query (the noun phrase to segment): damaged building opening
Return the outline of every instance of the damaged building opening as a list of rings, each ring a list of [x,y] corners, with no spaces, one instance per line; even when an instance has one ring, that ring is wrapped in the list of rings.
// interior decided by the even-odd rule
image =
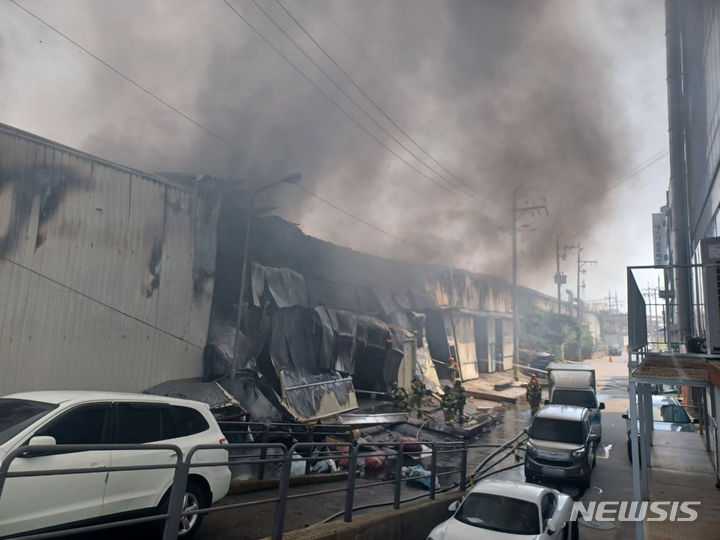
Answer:
[[[241,334],[238,340],[239,359],[236,383],[253,386],[258,399],[255,404],[247,402],[238,388],[228,388],[255,420],[279,420],[275,414],[268,418],[268,403],[274,405],[282,419],[309,421],[357,408],[351,376],[353,351],[354,343],[340,337],[335,344],[331,316],[320,307],[314,309],[310,305],[304,276],[295,270],[301,267],[298,260],[265,230],[266,219],[255,216],[249,245],[248,280],[245,298],[238,304],[242,274],[246,213],[243,197],[224,197],[218,222],[217,267],[206,358],[205,379],[221,378],[223,385],[229,386],[238,309],[243,309]],[[343,326],[335,318],[337,328]]]
[[[248,250],[248,278],[242,304],[242,333],[235,339],[248,203],[240,191],[226,191],[218,216],[216,270],[207,346],[204,355],[204,380],[219,382],[256,421],[292,420],[310,423],[358,408],[356,392],[369,396],[389,395],[393,381],[408,389],[413,376],[418,375],[427,389],[437,393],[456,376],[464,380],[477,379],[480,372],[502,370],[503,319],[508,316],[509,286],[502,280],[461,270],[428,264],[380,258],[350,250],[303,234],[298,227],[275,216],[254,215]],[[234,345],[239,352],[234,390],[229,386]],[[455,357],[457,372],[450,372],[449,357]]]

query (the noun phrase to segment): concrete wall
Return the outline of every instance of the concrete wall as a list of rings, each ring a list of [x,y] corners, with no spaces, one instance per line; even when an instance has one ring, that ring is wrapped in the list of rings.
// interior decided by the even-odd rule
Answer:
[[[166,380],[200,375],[213,287],[215,244],[215,204],[200,196],[199,188],[175,183],[124,168],[0,124],[0,394],[33,389],[96,389],[137,391]]]
[[[284,533],[283,538],[287,540],[351,540],[404,539],[424,539],[434,527],[450,517],[448,506],[454,501],[460,499],[460,495],[455,492],[436,496],[436,500],[412,503],[402,506],[398,511],[391,508],[380,510],[374,510],[366,514],[354,515],[352,523],[344,523],[341,518],[334,522],[313,527]]]

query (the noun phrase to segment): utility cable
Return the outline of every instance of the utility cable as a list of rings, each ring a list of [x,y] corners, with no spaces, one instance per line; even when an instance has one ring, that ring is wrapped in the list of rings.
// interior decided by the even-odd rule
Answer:
[[[188,340],[181,336],[159,327],[119,309],[101,300],[79,290],[69,286],[18,262],[1,255],[0,260],[3,260],[55,285],[80,296],[107,309],[147,327],[199,349],[204,347]]]
[[[409,246],[433,256],[437,256],[438,253],[411,242],[382,229],[363,219],[352,214],[312,191],[298,184],[297,183],[296,187],[306,193],[318,199],[327,205],[344,214],[351,217],[361,223],[388,236]]]
[[[148,95],[166,107],[211,136],[219,140],[228,146],[244,155],[262,167],[270,176],[272,169],[261,161],[251,156],[248,152],[193,118],[134,80],[129,76],[98,56],[94,53],[22,5],[15,0],[8,0],[14,5],[84,52],[89,56],[144,93]],[[387,236],[427,253],[435,254],[434,252],[403,239],[355,215],[315,193],[303,188],[306,193],[351,218]]]
[[[227,0],[222,1],[252,30],[264,41],[299,74],[349,119],[364,132],[399,160],[429,181],[445,191],[451,194],[456,198],[474,208],[474,205],[466,197],[448,188],[448,186],[436,180],[421,170],[399,154],[365,126],[345,109],[331,96],[316,83],[281,51]],[[274,25],[278,26],[270,16],[265,14],[272,21]],[[285,35],[288,35],[284,30],[280,28]],[[265,13],[263,9],[258,6],[261,11]]]
[[[459,183],[458,187],[462,186],[470,193],[492,204],[501,206],[501,204],[485,197],[455,175],[444,166],[427,151],[410,135],[391,118],[383,109],[354,79],[323,47],[309,32],[285,5],[279,0],[274,0],[280,7],[324,55],[365,98],[368,101],[378,110],[383,117],[399,131],[435,164]],[[368,112],[362,111],[377,125],[392,137],[399,144],[409,152],[411,151],[403,145],[377,122]],[[359,104],[344,92],[345,91],[336,84],[335,85],[362,110]],[[426,164],[428,168],[453,185],[447,178],[431,168]],[[411,152],[413,156],[421,162],[420,158]]]
[[[269,168],[263,163],[249,155],[245,150],[239,147],[224,137],[188,115],[162,98],[134,80],[106,61],[99,57],[91,51],[19,3],[15,0],[9,0],[9,1],[35,19],[80,49],[95,60],[135,87],[156,100],[171,110],[210,135],[220,140],[230,147],[239,152],[256,163],[267,169]]]
[[[584,199],[576,202],[571,206],[564,207],[564,215],[573,215],[579,212],[584,211],[583,206],[597,201],[596,196],[602,193],[606,194],[612,190],[616,189],[635,177],[642,172],[656,163],[668,154],[667,149],[655,154],[641,163],[636,165],[621,175],[612,182],[606,185],[600,187],[585,194]]]

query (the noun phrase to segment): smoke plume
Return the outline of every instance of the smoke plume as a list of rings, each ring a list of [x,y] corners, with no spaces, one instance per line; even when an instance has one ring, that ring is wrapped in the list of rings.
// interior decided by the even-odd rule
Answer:
[[[89,82],[68,92],[86,103],[93,119],[81,120],[82,149],[143,169],[205,173],[242,179],[253,187],[295,171],[303,173],[303,188],[318,194],[359,217],[428,250],[432,255],[368,228],[295,187],[279,186],[262,203],[276,205],[280,214],[324,239],[381,255],[446,263],[505,276],[509,275],[511,200],[517,188],[519,206],[546,204],[550,214],[522,212],[520,248],[535,272],[553,273],[555,235],[573,243],[592,233],[593,221],[587,217],[608,210],[608,185],[636,161],[621,100],[612,82],[612,49],[600,39],[599,24],[617,34],[645,31],[638,24],[651,10],[655,21],[663,8],[650,2],[612,2],[606,12],[579,2],[555,0],[456,0],[445,2],[426,0],[303,2],[280,1],[375,102],[447,171],[434,162],[384,118],[303,33],[275,0],[256,0],[358,103],[420,159],[424,164],[377,127],[303,56],[250,0],[234,0],[230,3],[292,62],[370,132],[436,183],[429,181],[375,141],[307,81],[222,2],[143,2],[130,9],[118,2],[88,2],[52,15],[69,34],[76,30],[91,50],[248,154],[229,147],[85,57],[81,61]],[[53,7],[42,3],[27,5],[46,12]],[[73,9],[83,13],[80,22],[72,22]],[[78,24],[97,29],[83,35]]]

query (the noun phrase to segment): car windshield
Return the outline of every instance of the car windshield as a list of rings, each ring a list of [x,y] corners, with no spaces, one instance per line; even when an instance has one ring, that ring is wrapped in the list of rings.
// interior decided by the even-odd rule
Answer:
[[[57,407],[57,405],[48,403],[27,400],[15,399],[0,399],[0,445],[6,442],[49,412]]]
[[[584,442],[582,422],[547,418],[536,417],[533,421],[530,430],[530,437],[534,439],[557,442],[580,444]]]
[[[596,408],[597,406],[596,398],[594,392],[587,390],[561,389],[557,389],[553,392],[551,404],[574,405],[589,408]]]
[[[466,524],[477,527],[510,534],[527,535],[540,534],[540,527],[538,507],[535,503],[503,496],[481,493],[471,493],[466,499],[455,515],[456,519]]]
[[[691,421],[685,410],[680,406],[673,404],[653,404],[653,421],[656,422],[685,423],[690,423]]]

